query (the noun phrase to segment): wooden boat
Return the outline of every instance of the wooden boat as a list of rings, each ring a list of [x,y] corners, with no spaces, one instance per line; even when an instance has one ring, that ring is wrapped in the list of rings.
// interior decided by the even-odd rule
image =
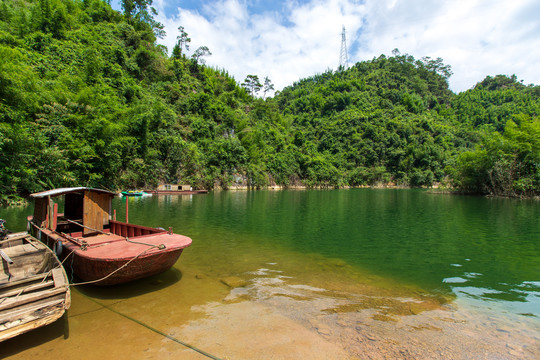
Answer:
[[[190,185],[172,184],[162,184],[158,185],[157,189],[155,190],[146,191],[158,195],[186,195],[203,194],[208,193],[208,190],[199,190],[193,189]]]
[[[0,252],[3,270],[0,274],[0,342],[42,326],[49,324],[62,317],[65,312],[70,306],[71,299],[68,279],[62,265],[51,249],[25,232],[7,235],[0,243]]]
[[[172,233],[172,229],[167,230],[136,225],[125,222],[116,221],[112,214],[112,199],[115,193],[104,190],[81,187],[55,189],[30,195],[35,199],[34,215],[28,218],[29,231],[55,251],[62,259],[66,259],[66,268],[72,270],[82,281],[102,285],[115,285],[157,274],[167,270],[175,264],[184,249],[190,245],[192,241],[189,237]],[[64,197],[64,213],[58,213],[58,203],[54,201],[59,197]]]
[[[159,195],[187,195],[204,194],[208,193],[208,190],[153,190],[149,191],[146,191],[149,193]]]

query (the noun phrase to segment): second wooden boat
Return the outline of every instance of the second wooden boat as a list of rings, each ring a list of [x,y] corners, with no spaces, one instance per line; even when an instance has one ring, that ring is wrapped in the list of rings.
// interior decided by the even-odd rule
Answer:
[[[59,260],[49,248],[39,241],[26,233],[14,233],[0,240],[1,269],[0,278],[0,342],[18,335],[51,323],[61,318],[70,306],[70,290],[67,276]]]

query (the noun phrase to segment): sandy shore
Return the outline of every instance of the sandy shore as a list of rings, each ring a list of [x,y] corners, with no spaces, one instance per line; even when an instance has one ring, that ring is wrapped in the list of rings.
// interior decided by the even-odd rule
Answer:
[[[397,284],[361,273],[341,261],[314,257],[299,264],[285,259],[255,269],[249,263],[221,268],[215,267],[208,271],[187,260],[185,266],[131,285],[105,289],[86,287],[73,291],[73,305],[68,314],[67,322],[59,322],[5,342],[0,347],[0,359],[107,359],[205,359],[209,357],[184,345],[189,344],[216,358],[241,360],[294,359],[538,359],[540,355],[540,326],[537,318],[524,316],[518,321],[496,311],[478,309],[452,296],[437,296],[412,287]]]

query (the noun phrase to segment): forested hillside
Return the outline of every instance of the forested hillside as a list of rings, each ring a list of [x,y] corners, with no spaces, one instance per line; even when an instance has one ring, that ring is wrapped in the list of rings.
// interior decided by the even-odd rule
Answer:
[[[379,182],[416,186],[430,186],[435,182],[445,182],[454,189],[465,192],[514,196],[532,196],[540,194],[540,86],[524,86],[514,77],[499,76],[486,78],[472,89],[457,95],[449,90],[447,80],[451,73],[450,67],[443,64],[442,59],[423,58],[418,60],[408,55],[400,55],[396,48],[392,57],[381,56],[370,61],[361,62],[346,71],[329,72],[303,80],[285,89],[276,98],[283,116],[290,117],[295,125],[293,145],[299,169],[294,169],[307,184],[361,185]]]
[[[0,199],[4,202],[43,189],[65,186],[89,186],[112,189],[151,188],[162,182],[187,183],[200,188],[228,187],[235,183],[258,187],[274,184],[334,187],[390,183],[409,186],[427,186],[443,181],[462,191],[508,195],[538,195],[540,186],[539,132],[540,86],[524,86],[514,77],[489,77],[467,92],[456,95],[449,90],[447,81],[452,70],[439,59],[418,59],[395,52],[393,57],[382,56],[339,71],[331,71],[299,81],[270,98],[256,98],[247,80],[242,86],[224,70],[206,67],[203,60],[212,53],[205,46],[188,53],[189,38],[183,28],[179,28],[177,46],[169,52],[155,41],[163,32],[161,24],[154,21],[147,1],[124,1],[124,13],[114,11],[104,0],[0,0]]]

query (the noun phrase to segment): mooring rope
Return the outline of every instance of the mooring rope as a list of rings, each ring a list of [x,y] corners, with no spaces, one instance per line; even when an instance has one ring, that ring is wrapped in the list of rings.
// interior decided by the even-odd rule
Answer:
[[[151,245],[153,246],[144,250],[124,264],[107,275],[99,279],[84,282],[76,283],[73,282],[73,273],[74,275],[73,267],[73,263],[74,255],[72,258],[71,264],[72,280],[69,286],[74,286],[85,285],[99,282],[104,280],[108,278],[117,272],[121,270],[142,255],[155,247],[159,247],[161,245]],[[62,263],[70,256],[72,255],[75,250],[74,249],[71,253],[66,256]]]
[[[158,249],[162,250],[166,248],[164,244],[160,244],[158,245],[141,242],[132,240],[130,240],[126,235],[125,239],[126,241],[131,243],[136,244],[144,245],[152,247],[158,247]]]
[[[118,311],[106,305],[101,303],[90,297],[82,293],[79,293],[85,297],[106,309],[117,314],[142,326],[170,340],[175,342],[214,360],[224,360],[192,345],[165,333],[139,320]],[[150,247],[144,250],[117,269],[102,278],[95,280],[78,283],[73,283],[73,266],[74,256],[72,256],[76,249],[73,250],[61,261],[60,266],[57,266],[49,270],[41,281],[41,283],[45,281],[55,268],[61,268],[71,255],[71,266],[72,278],[69,287],[74,286],[85,285],[95,283],[106,279],[130,264],[133,261],[148,251],[154,248],[158,248],[160,249],[164,248],[164,244],[157,245],[142,243],[129,240],[126,236],[126,240],[130,242],[141,244],[149,246]],[[16,296],[16,298],[22,294],[28,287],[24,287]],[[0,303],[3,303],[7,298],[0,299]]]
[[[168,339],[186,347],[199,353],[211,359],[216,360],[224,360],[209,353],[190,344],[178,339],[159,330],[145,323],[126,314],[120,312],[86,295],[81,293],[85,297],[106,309],[121,316],[138,324]]]

